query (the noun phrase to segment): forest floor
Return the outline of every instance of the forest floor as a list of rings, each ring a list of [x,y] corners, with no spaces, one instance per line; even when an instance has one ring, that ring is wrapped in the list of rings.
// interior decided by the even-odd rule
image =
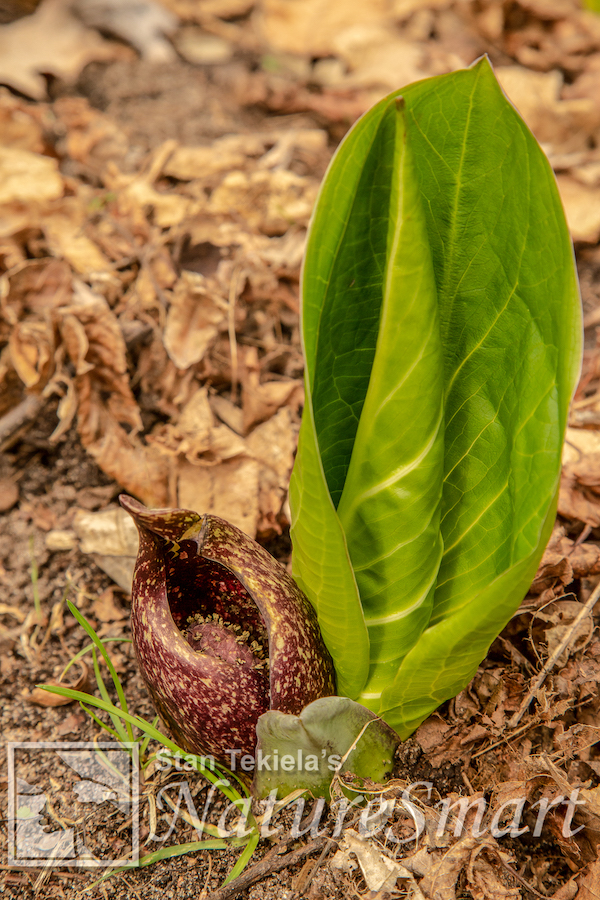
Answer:
[[[119,4],[45,0],[34,14],[0,26],[0,197],[0,569],[1,821],[0,896],[18,898],[253,898],[413,896],[424,900],[600,897],[600,606],[588,603],[600,576],[600,260],[600,18],[572,0],[382,0],[352,5],[343,0],[167,0],[160,6]],[[388,835],[360,842],[357,825],[333,837],[333,819],[296,841],[284,839],[291,813],[283,811],[280,834],[262,839],[246,871],[255,881],[219,892],[240,848],[201,850],[116,874],[85,893],[100,873],[74,867],[31,868],[8,860],[8,742],[92,741],[103,732],[77,704],[53,705],[34,686],[55,680],[88,639],[65,605],[74,601],[108,645],[131,709],[151,721],[154,713],[135,666],[129,636],[128,609],[135,536],[115,500],[124,490],[151,506],[180,506],[221,515],[250,533],[287,565],[290,554],[287,492],[303,402],[297,283],[309,217],[327,162],[348,128],[375,100],[408,82],[468,65],[487,52],[505,90],[532,129],[555,169],[576,249],[587,328],[583,373],[570,418],[556,528],[530,592],[466,690],[432,716],[400,750],[391,798],[414,784],[412,813],[423,826],[419,841],[411,841],[411,810],[396,801],[387,819]],[[197,839],[190,822],[157,805],[162,789],[182,776],[147,768],[141,794],[141,853],[153,853],[173,820],[168,846]],[[117,810],[100,822],[106,804],[84,818],[95,851],[124,850],[132,824]],[[19,774],[37,795],[56,790],[60,767],[54,756],[17,747]],[[455,832],[458,806],[444,825],[444,811],[459,798],[486,807],[481,834],[474,825],[476,805]],[[41,821],[48,833],[68,830],[72,809],[49,803]],[[89,689],[94,672],[89,654],[64,680]],[[197,810],[209,795],[206,782],[185,773]],[[223,808],[222,798],[211,809],[216,822]]]

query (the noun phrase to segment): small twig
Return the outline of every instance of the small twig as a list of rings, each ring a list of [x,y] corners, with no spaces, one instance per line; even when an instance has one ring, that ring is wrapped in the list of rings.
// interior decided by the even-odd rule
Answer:
[[[568,646],[581,621],[588,616],[600,597],[600,581],[585,604],[569,627],[560,643],[546,662],[531,686],[529,692],[522,702],[519,708],[508,723],[509,729],[517,726],[549,673]]]
[[[228,301],[228,333],[230,349],[231,367],[231,402],[235,404],[237,397],[238,373],[238,357],[235,324],[235,306],[238,294],[241,272],[240,267],[236,266],[232,274],[230,285]]]
[[[473,760],[504,744],[508,744],[509,740],[512,740],[536,725],[536,722],[528,722],[523,726],[509,736],[505,737],[478,751],[470,757]]]
[[[307,844],[283,855],[276,855],[280,848],[278,844],[265,858],[249,868],[239,876],[228,884],[210,894],[211,900],[230,900],[255,883],[269,875],[294,865],[313,853],[320,851],[330,842],[331,838],[324,836],[315,839]]]
[[[466,773],[464,771],[462,774],[462,778],[465,785],[467,789],[470,793],[472,795],[476,792],[468,777]]]
[[[519,883],[528,891],[544,900],[548,900],[548,895],[541,893],[536,889],[507,863],[503,859],[499,849],[490,844],[485,847],[493,852],[501,866]]]
[[[42,407],[44,401],[38,395],[30,394],[25,397],[18,405],[10,410],[0,418],[0,453],[10,448],[12,441],[18,438],[18,433],[23,426],[30,425],[33,421]]]
[[[568,551],[567,557],[571,555],[577,547],[581,545],[587,538],[591,534],[592,530],[592,525],[586,524],[584,528],[580,534],[576,539],[573,544],[572,548]]]
[[[296,891],[301,894],[306,893],[316,873],[326,858],[335,843],[333,839],[329,838],[317,860],[307,876],[302,882],[301,884],[296,885]]]

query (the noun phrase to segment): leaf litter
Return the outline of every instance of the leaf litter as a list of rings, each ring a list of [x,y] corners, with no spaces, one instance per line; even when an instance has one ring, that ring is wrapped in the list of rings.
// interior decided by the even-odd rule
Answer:
[[[426,898],[596,897],[600,891],[600,649],[593,593],[600,579],[600,214],[600,17],[573,0],[387,0],[351,6],[341,0],[179,0],[142,4],[147,25],[133,32],[115,5],[43,0],[36,12],[0,26],[2,53],[0,104],[0,396],[1,491],[0,576],[5,587],[0,622],[3,733],[7,740],[90,738],[95,728],[73,709],[35,707],[34,683],[56,679],[81,642],[61,610],[65,582],[103,635],[128,636],[126,598],[136,545],[113,501],[122,489],[152,506],[181,505],[224,516],[288,559],[287,489],[303,401],[298,324],[298,281],[306,228],[322,175],[336,143],[354,119],[387,92],[406,82],[457,69],[487,51],[508,96],[524,116],[555,169],[577,252],[587,326],[584,365],[566,441],[557,523],[530,592],[466,690],[431,717],[400,750],[395,780],[385,787],[384,831],[366,840],[355,825],[335,841],[316,840],[292,866],[249,868],[242,896],[400,896]],[[209,897],[232,864],[228,851],[170,862],[106,882],[104,896],[164,895],[165,889]],[[77,896],[88,876],[51,873],[35,888],[29,874],[4,868],[6,896]],[[127,673],[136,709],[151,715],[127,644],[114,644],[116,668]],[[517,802],[529,832],[509,834]],[[410,805],[400,803],[403,789],[420,780],[433,786],[414,788]],[[40,575],[33,589],[29,539]],[[410,841],[416,818],[424,823],[419,842]],[[545,812],[542,834],[532,837],[541,809]],[[568,807],[574,790],[584,804]]]

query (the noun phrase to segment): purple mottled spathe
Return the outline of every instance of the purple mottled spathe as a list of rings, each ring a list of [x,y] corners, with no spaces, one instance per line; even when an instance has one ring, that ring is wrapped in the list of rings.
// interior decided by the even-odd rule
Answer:
[[[179,745],[190,752],[211,755],[225,763],[230,757],[224,752],[234,749],[253,754],[256,743],[256,724],[260,715],[270,709],[297,714],[311,701],[336,693],[332,660],[323,642],[313,608],[285,569],[258,544],[224,519],[187,510],[150,510],[126,495],[120,496],[121,505],[132,515],[140,533],[140,546],[134,574],[131,616],[133,641],[140,671],[157,709]],[[268,666],[264,660],[268,647]]]

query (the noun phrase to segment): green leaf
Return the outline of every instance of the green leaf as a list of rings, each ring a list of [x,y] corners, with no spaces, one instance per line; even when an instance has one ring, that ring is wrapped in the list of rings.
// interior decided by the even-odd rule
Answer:
[[[258,754],[253,787],[255,796],[263,798],[276,788],[279,797],[284,797],[297,789],[307,789],[314,796],[329,796],[329,788],[338,768],[351,772],[360,779],[367,778],[379,783],[383,782],[391,773],[395,751],[399,742],[398,735],[369,710],[348,698],[326,697],[312,702],[297,716],[272,710],[262,715],[257,724]]]
[[[310,408],[305,408],[299,441],[298,452],[303,462],[302,468],[297,467],[290,486],[290,502],[294,508],[303,510],[303,514],[293,522],[291,530],[295,547],[293,572],[296,582],[313,603],[318,613],[319,624],[323,638],[335,662],[337,691],[353,698],[357,697],[367,678],[369,667],[369,641],[355,578],[348,554],[345,536],[328,492],[318,452]]]
[[[338,511],[347,541],[369,633],[371,670],[361,699],[378,710],[381,691],[396,673],[400,660],[417,640],[430,619],[436,577],[442,554],[440,511],[444,459],[442,351],[435,279],[420,196],[400,102],[392,100],[382,118],[373,148],[378,158],[390,158],[385,266],[382,272],[379,329],[370,375]]]
[[[361,700],[405,736],[440,703],[462,689],[527,590],[552,526],[568,406],[578,375],[581,350],[581,313],[571,244],[553,174],[541,149],[501,90],[486,58],[471,68],[413,84],[380,102],[360,120],[339,148],[323,184],[309,233],[302,284],[302,332],[306,361],[306,404],[290,495],[293,523],[293,569],[325,625],[323,632],[338,671],[355,672]]]

